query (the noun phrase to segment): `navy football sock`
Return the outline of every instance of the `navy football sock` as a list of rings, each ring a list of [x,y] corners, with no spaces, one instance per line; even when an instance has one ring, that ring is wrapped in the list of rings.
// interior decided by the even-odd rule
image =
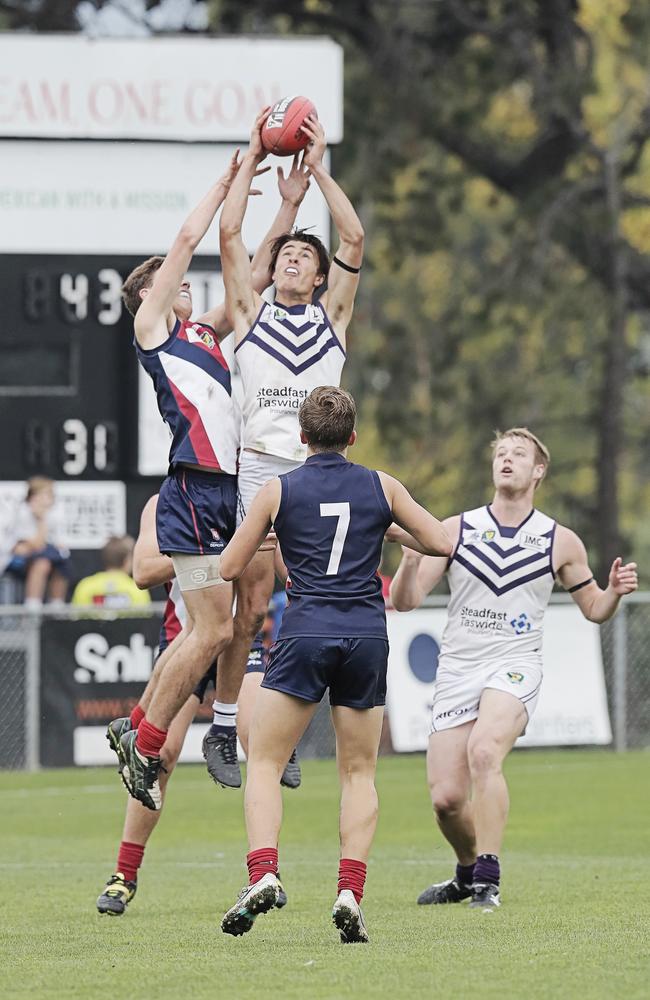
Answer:
[[[465,886],[471,885],[474,879],[474,874],[475,864],[465,866],[460,864],[456,864],[456,879],[459,884]]]
[[[491,854],[483,854],[478,855],[474,870],[473,880],[474,884],[485,883],[496,885],[500,885],[500,868],[498,856]]]

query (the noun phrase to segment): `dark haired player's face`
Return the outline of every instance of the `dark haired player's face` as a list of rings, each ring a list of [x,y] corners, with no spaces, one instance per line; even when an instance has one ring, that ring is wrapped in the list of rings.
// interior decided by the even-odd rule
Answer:
[[[173,304],[173,310],[182,322],[190,319],[192,312],[192,301],[190,285],[188,281],[184,281],[181,285]]]
[[[278,296],[281,300],[283,294],[310,302],[314,289],[322,283],[322,277],[318,272],[318,257],[316,251],[311,245],[296,241],[292,241],[284,244],[277,256],[273,280]]]

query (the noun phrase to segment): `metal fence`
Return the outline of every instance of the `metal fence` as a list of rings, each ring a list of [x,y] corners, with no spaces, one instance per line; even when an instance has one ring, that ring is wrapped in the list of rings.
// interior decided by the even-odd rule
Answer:
[[[48,683],[48,648],[42,648],[41,637],[42,622],[49,617],[80,618],[80,609],[64,608],[50,613],[46,607],[40,615],[18,606],[0,607],[0,769],[19,769],[36,770],[40,763],[41,688]],[[650,591],[632,595],[625,600],[615,617],[601,628],[602,653],[609,708],[614,736],[613,747],[618,751],[638,747],[650,747]],[[331,756],[334,751],[334,739],[327,706],[324,701],[302,740],[300,749],[303,756]],[[116,616],[93,609],[91,622]],[[440,606],[446,604],[446,598],[429,598],[428,606]],[[570,600],[568,595],[553,595],[552,603],[563,603]],[[151,606],[151,614],[160,619],[163,604]],[[391,749],[387,736],[383,742],[384,749]]]

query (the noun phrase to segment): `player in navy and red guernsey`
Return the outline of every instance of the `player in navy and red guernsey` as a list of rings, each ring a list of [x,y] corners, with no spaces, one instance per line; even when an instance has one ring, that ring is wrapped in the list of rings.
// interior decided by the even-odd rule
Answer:
[[[135,581],[142,589],[165,585],[167,596],[160,632],[157,663],[154,669],[154,677],[159,673],[158,665],[172,643],[181,644],[187,636],[187,614],[182,595],[173,574],[172,559],[159,553],[156,532],[156,511],[158,499],[157,494],[148,500],[142,512],[139,533],[134,551],[133,572]],[[129,796],[127,802],[125,820],[114,873],[109,878],[96,903],[99,913],[118,916],[123,914],[136,893],[138,874],[148,841],[158,822],[163,810],[153,811]],[[210,684],[216,685],[216,662],[206,673],[174,718],[161,751],[164,769],[160,777],[161,794],[164,801],[167,786],[180,754],[189,728]],[[122,753],[121,738],[125,733],[136,729],[142,720],[156,682],[152,680],[129,716],[114,720],[109,724],[106,735],[110,745],[120,759]],[[276,904],[280,909],[288,900],[283,888]],[[250,669],[260,669],[253,656]]]
[[[309,448],[305,466],[269,481],[257,494],[246,517],[222,556],[221,569],[224,579],[238,579],[273,525],[289,572],[288,602],[253,713],[250,735],[245,807],[249,849],[247,860],[250,881],[221,922],[223,932],[239,936],[250,929],[257,915],[275,906],[278,893],[278,839],[282,816],[280,777],[292,751],[310,721],[324,693],[329,688],[341,787],[339,892],[332,915],[343,942],[366,942],[368,937],[359,905],[364,888],[367,860],[375,830],[378,807],[374,779],[385,701],[388,646],[384,603],[378,569],[384,537],[393,521],[402,529],[391,529],[391,540],[406,540],[420,551],[449,556],[452,546],[442,525],[411,498],[404,486],[393,478],[347,461],[344,450],[355,441],[355,404],[346,391],[328,386],[314,389],[299,408],[301,439]]]
[[[232,401],[230,373],[218,343],[230,330],[223,303],[193,322],[191,291],[185,275],[193,254],[225,197],[239,166],[236,152],[226,172],[187,218],[166,257],[153,257],[130,273],[123,286],[124,302],[134,318],[137,357],[154,382],[160,411],[171,432],[170,471],[160,490],[157,512],[157,535],[160,552],[170,556],[192,627],[181,647],[172,645],[161,660],[156,684],[144,718],[136,731],[122,735],[122,778],[131,795],[153,810],[162,806],[159,783],[160,753],[171,721],[205,671],[232,639],[232,587],[218,575],[221,551],[234,532],[237,499],[236,468],[240,431]],[[224,784],[241,784],[236,754],[235,712],[241,676],[229,677],[219,677],[216,705],[222,707]],[[283,202],[269,237],[295,217],[297,206],[288,207]],[[256,279],[262,289],[268,284],[268,250],[265,240]]]
[[[155,523],[158,496],[153,496],[146,504],[141,515],[140,530],[134,551],[133,574],[138,586],[146,588],[164,584],[167,591],[167,600],[160,632],[159,661],[173,642],[180,643],[185,639],[186,613],[180,591],[173,577],[172,560],[158,551]],[[138,871],[142,863],[146,845],[161,815],[160,811],[153,812],[135,799],[128,798],[124,825],[115,868],[97,902],[97,911],[114,916],[123,914],[136,892]],[[161,776],[161,791],[163,795],[182,748],[187,731],[204,696],[209,683],[215,680],[214,664],[202,679],[176,715],[170,727],[161,753],[165,769]],[[115,720],[108,726],[107,737],[112,748],[120,757],[121,749],[120,738],[124,733],[136,729],[144,716],[141,700],[134,708],[130,717]]]

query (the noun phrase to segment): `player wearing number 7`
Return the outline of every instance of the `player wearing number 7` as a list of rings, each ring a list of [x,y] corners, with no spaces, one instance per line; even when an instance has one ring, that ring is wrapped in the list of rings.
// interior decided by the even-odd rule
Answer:
[[[335,734],[341,787],[339,892],[332,915],[344,943],[369,940],[359,905],[363,893],[367,860],[377,820],[378,805],[374,779],[385,702],[388,647],[384,602],[377,573],[385,533],[394,520],[422,553],[449,556],[452,545],[442,525],[413,500],[403,485],[388,475],[349,462],[344,452],[355,440],[355,400],[342,389],[323,385],[313,390],[299,408],[301,439],[309,448],[305,465],[271,480],[257,493],[244,520],[222,555],[221,570],[224,579],[239,579],[273,525],[289,572],[287,607],[254,708],[250,731],[245,810],[249,847],[247,859],[249,882],[222,920],[222,931],[236,936],[250,930],[256,916],[274,906],[278,895],[278,839],[282,816],[280,777],[292,750],[304,732],[328,687]]]

